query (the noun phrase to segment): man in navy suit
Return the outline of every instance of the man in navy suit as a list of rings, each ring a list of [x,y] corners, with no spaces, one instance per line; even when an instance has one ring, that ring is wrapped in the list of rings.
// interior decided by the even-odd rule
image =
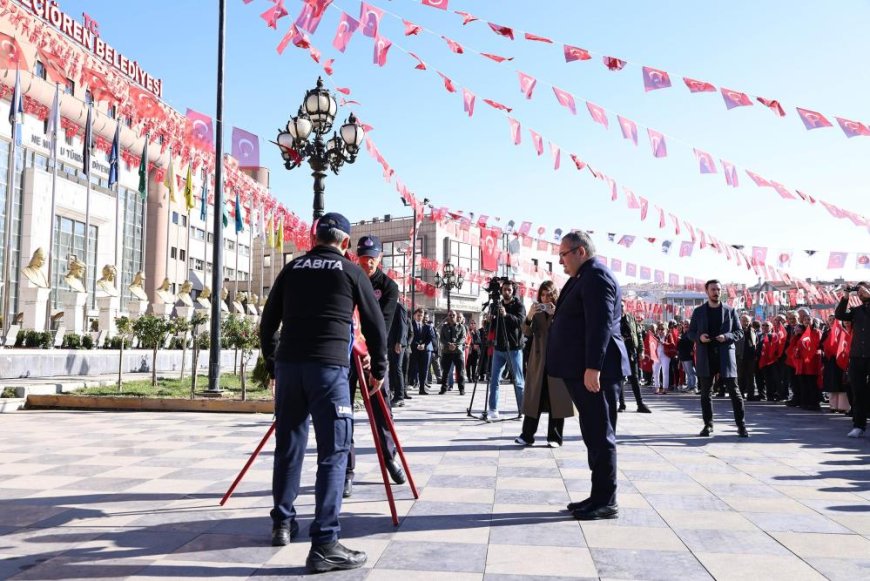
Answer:
[[[435,338],[434,329],[423,322],[425,311],[421,308],[417,308],[414,313],[412,327],[413,337],[411,343],[411,377],[416,379],[420,395],[429,395],[425,388],[428,379],[428,375],[431,353],[429,349],[435,347]]]
[[[622,315],[620,287],[612,273],[606,266],[595,260],[595,246],[586,232],[572,232],[562,238],[559,251],[560,263],[570,277],[560,293],[547,344],[546,371],[548,375],[564,379],[579,413],[581,433],[587,449],[592,485],[590,497],[580,502],[572,502],[567,507],[579,521],[618,518],[616,495],[616,425],[620,384],[630,373],[629,360],[620,329],[620,320]]]
[[[701,403],[704,426],[699,436],[710,437],[713,433],[712,388],[714,377],[718,374],[722,383],[728,388],[739,437],[748,438],[748,432],[745,426],[745,414],[743,397],[736,384],[737,368],[735,344],[743,340],[744,334],[737,315],[732,307],[720,301],[721,285],[718,280],[713,279],[705,282],[705,290],[709,300],[693,311],[688,333],[689,338],[697,343],[696,354],[696,371],[701,392]]]

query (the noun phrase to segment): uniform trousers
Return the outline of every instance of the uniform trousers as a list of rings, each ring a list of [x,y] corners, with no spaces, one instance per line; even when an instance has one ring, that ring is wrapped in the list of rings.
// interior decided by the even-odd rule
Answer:
[[[383,452],[386,460],[394,458],[396,454],[395,442],[389,429],[382,408],[374,396],[371,402],[372,412]],[[356,457],[353,436],[354,422],[351,426],[351,442],[348,457],[346,472],[349,478],[353,478]],[[388,375],[381,387],[388,412],[391,413],[391,393]],[[350,391],[350,401],[354,400],[358,382],[356,370],[352,369],[350,373],[349,387]],[[368,420],[363,423],[368,426]]]

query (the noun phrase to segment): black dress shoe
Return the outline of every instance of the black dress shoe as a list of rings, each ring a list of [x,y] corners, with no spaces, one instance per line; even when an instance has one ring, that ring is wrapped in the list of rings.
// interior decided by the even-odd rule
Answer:
[[[445,394],[447,391],[447,389],[443,387],[442,387],[438,393],[441,395]]]
[[[465,395],[465,391],[464,388],[460,388],[459,390],[459,394],[460,396],[464,396]]]
[[[652,412],[646,405],[641,403],[642,404],[638,404],[637,413],[652,413]]]
[[[351,498],[353,491],[353,482],[352,478],[346,478],[344,484],[343,492],[342,494],[342,498]]]
[[[567,510],[573,512],[573,511],[585,509],[591,502],[591,498],[587,498],[583,500],[578,502],[572,502],[567,505]]]
[[[602,506],[596,508],[589,505],[583,508],[572,511],[575,519],[586,521],[612,519],[618,518],[618,506],[615,504]]]
[[[391,407],[403,407],[405,406],[404,399],[392,399],[390,403]]]
[[[398,459],[394,457],[386,461],[386,468],[392,480],[397,484],[404,484],[406,481],[406,476],[402,466]]]
[[[749,434],[745,426],[738,426],[738,437],[743,438],[749,438]]]
[[[419,395],[423,396],[426,395],[431,395],[424,389],[420,389],[419,391]]]
[[[310,571],[319,573],[337,570],[355,569],[363,566],[367,560],[366,552],[350,550],[337,541],[332,543],[321,545],[312,545],[306,561],[306,566]]]
[[[786,401],[785,405],[789,407],[799,407],[799,405],[800,405],[798,401],[793,399],[791,399]]]
[[[407,393],[404,394],[404,399],[411,400],[409,399],[413,399],[411,395]]]
[[[704,437],[710,437],[713,435],[713,431],[714,431],[712,426],[705,426],[700,433],[699,436]]]
[[[620,404],[618,407],[618,412],[623,412],[627,409],[626,408],[625,404]]]
[[[290,523],[273,527],[272,532],[272,546],[283,546],[287,545],[298,536],[299,526],[294,520]]]

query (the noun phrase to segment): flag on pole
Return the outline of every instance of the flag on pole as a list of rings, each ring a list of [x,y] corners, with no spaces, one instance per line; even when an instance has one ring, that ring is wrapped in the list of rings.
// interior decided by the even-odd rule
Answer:
[[[56,156],[57,134],[60,123],[59,98],[59,86],[56,85],[56,89],[48,119],[47,131],[46,132],[50,139],[52,156]]]
[[[169,167],[166,172],[166,176],[164,180],[164,186],[168,188],[169,192],[169,198],[171,203],[177,203],[176,197],[175,174],[174,167],[174,163],[170,153]]]
[[[11,126],[13,139],[17,145],[21,145],[20,118],[23,113],[23,100],[20,85],[20,70],[16,68],[15,84],[10,102],[9,121]]]
[[[284,219],[282,215],[278,222],[278,230],[276,233],[276,247],[279,252],[283,254],[284,248]]]
[[[148,156],[147,148],[148,144],[147,133],[140,160],[139,173],[139,181],[138,190],[143,200],[147,198],[148,178],[147,174]]]
[[[272,248],[276,247],[275,246],[273,216],[270,214],[266,224],[266,240],[268,247]]]
[[[235,232],[237,233],[242,232],[244,228],[242,216],[242,212],[240,203],[240,199],[238,191],[236,191],[235,204]]]
[[[120,122],[116,124],[116,130],[113,139],[109,156],[109,167],[108,182],[109,188],[111,188],[118,183],[119,173],[120,138]]]
[[[208,178],[207,173],[203,170],[203,182],[201,199],[200,220],[204,222],[207,220],[207,204],[208,192],[207,188],[208,182]]]
[[[91,155],[93,147],[92,114],[92,107],[89,105],[86,119],[85,130],[83,141],[83,149],[82,153],[83,163],[83,170],[87,178],[90,178],[91,166]]]
[[[191,165],[189,163],[186,177],[186,181],[184,191],[185,205],[188,215],[190,215],[190,211],[195,207],[195,200],[193,192],[193,185]]]

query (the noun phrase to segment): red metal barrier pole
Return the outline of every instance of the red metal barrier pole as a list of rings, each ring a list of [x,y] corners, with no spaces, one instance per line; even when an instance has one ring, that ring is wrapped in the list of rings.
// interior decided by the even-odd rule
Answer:
[[[270,427],[242,469],[221,500],[219,505],[223,506],[233,493],[235,489],[251,466],[274,431],[276,426],[275,422],[273,421]]]
[[[390,411],[386,404],[382,390],[377,390],[376,396],[395,444],[397,452],[400,458],[405,471],[410,488],[415,499],[420,498],[409,466],[400,443]]]

